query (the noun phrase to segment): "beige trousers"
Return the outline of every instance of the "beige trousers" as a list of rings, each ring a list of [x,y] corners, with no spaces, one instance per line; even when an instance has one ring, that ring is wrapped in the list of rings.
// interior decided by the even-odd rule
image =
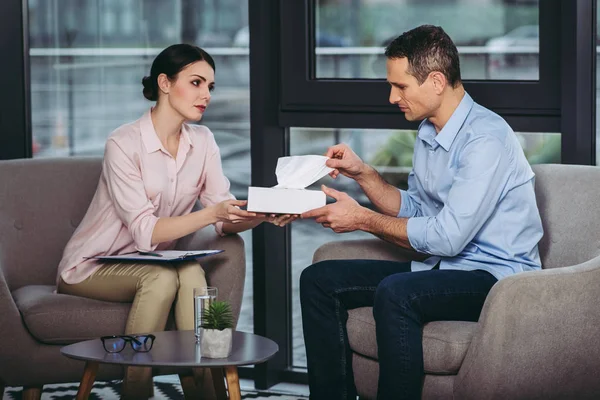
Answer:
[[[104,265],[84,281],[76,284],[67,284],[61,278],[57,292],[100,300],[116,302],[132,302],[124,334],[146,333],[164,330],[171,307],[175,301],[175,322],[178,330],[194,330],[193,288],[207,286],[204,270],[196,260],[170,264],[155,263],[151,264],[118,263]],[[126,371],[123,389],[123,398],[146,398],[152,395],[152,386],[150,382],[152,378],[151,369],[129,367]]]
[[[82,282],[75,284],[67,284],[61,278],[58,288],[59,293],[68,294],[105,301],[120,302],[132,302],[124,334],[146,333],[164,330],[171,307],[175,301],[175,321],[178,330],[194,330],[193,301],[193,288],[207,285],[204,271],[197,260],[170,264],[142,264],[124,263],[108,264],[101,267],[92,275]]]

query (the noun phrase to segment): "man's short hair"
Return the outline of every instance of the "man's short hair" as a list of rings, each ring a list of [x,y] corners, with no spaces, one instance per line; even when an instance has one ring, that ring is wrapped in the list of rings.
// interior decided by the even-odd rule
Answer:
[[[454,87],[461,83],[460,66],[457,48],[451,39],[441,27],[429,25],[423,25],[406,32],[405,32],[392,41],[385,49],[385,56],[389,59],[407,58],[409,66],[407,72],[415,77],[420,85],[424,82],[432,71],[437,71],[443,73],[450,85]]]

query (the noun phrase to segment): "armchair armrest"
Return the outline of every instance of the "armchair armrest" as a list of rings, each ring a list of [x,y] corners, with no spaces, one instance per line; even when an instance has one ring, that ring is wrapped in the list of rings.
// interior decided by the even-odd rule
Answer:
[[[0,344],[0,383],[8,381],[12,382],[15,377],[14,365],[9,361],[26,357],[29,352],[33,356],[37,350],[38,344],[30,335],[25,327],[19,311],[15,303],[0,264]]]
[[[386,260],[403,262],[414,260],[423,260],[429,256],[417,252],[413,250],[405,249],[379,239],[367,239],[365,240],[350,240],[331,242],[324,244],[317,249],[313,257],[313,263],[326,260],[339,259],[363,259]]]
[[[454,385],[454,397],[462,399],[529,399],[596,398],[600,390],[600,308],[597,303],[600,292],[600,256],[575,266],[517,274],[499,281],[492,289],[484,305],[479,322],[479,329],[474,336]]]
[[[224,252],[216,255],[203,258],[199,260],[206,273],[207,284],[218,288],[218,299],[228,301],[231,305],[235,321],[239,318],[244,287],[246,267],[244,240],[238,235],[219,236],[215,231],[213,226],[208,226],[179,240],[176,248],[182,250],[195,250],[218,249],[224,250]]]

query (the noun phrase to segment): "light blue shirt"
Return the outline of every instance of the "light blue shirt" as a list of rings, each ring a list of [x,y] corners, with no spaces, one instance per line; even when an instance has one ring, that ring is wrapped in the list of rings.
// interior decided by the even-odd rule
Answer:
[[[430,269],[440,260],[440,269],[474,270],[478,269],[488,271],[498,279],[520,272],[541,269],[538,247],[543,231],[534,191],[534,174],[512,129],[500,116],[477,104],[466,94],[444,127],[437,135],[434,126],[426,119],[420,125],[413,155],[413,168],[408,178],[408,191],[401,190],[401,206],[398,216],[408,218],[407,227],[408,239],[415,250],[433,256],[422,262],[412,262],[412,271]]]

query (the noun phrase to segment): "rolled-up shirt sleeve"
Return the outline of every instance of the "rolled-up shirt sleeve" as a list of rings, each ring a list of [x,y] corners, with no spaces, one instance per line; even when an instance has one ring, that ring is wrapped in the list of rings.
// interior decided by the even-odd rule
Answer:
[[[408,218],[420,216],[422,215],[420,198],[416,186],[414,171],[410,171],[408,178],[408,190],[399,189],[401,197],[401,202],[399,210],[397,217],[402,218]]]
[[[143,251],[153,250],[158,246],[151,243],[154,228],[159,218],[154,215],[156,208],[146,194],[140,170],[133,161],[119,146],[114,140],[108,139],[106,146],[102,173],[107,185],[109,195],[115,207],[118,216],[129,231],[135,243],[137,250]]]
[[[203,189],[199,197],[200,201],[204,207],[210,206],[228,200],[236,199],[230,192],[230,183],[223,171],[219,148],[215,141],[211,133],[208,143],[210,148],[206,163],[206,177]],[[223,237],[223,222],[218,222],[214,225],[217,233]]]
[[[510,162],[509,157],[503,144],[499,139],[491,136],[480,136],[465,145],[459,160],[456,174],[443,209],[436,216],[428,217],[414,217],[407,220],[407,233],[410,244],[417,251],[433,255],[451,257],[459,254],[474,237],[488,219],[494,212],[510,177],[507,172]]]

